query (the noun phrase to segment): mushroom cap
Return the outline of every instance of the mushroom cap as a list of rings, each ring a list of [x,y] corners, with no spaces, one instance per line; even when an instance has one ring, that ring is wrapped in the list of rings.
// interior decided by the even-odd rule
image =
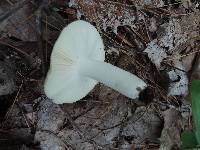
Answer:
[[[53,48],[51,56],[50,68],[47,75],[44,86],[44,90],[46,95],[50,98],[56,103],[58,104],[75,102],[75,101],[79,100],[88,94],[94,87],[98,83],[96,80],[89,78],[85,76],[81,76],[78,71],[80,60],[85,58],[87,59],[91,59],[95,60],[104,61],[105,57],[104,45],[100,35],[95,27],[89,23],[84,21],[79,20],[71,23],[66,27],[62,31]]]

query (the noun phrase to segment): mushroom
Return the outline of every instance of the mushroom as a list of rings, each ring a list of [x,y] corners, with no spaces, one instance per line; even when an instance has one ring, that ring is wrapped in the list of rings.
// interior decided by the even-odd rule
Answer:
[[[44,87],[45,94],[50,98],[57,104],[67,103],[71,103],[81,99],[89,93],[94,87],[98,82],[100,82],[117,91],[128,97],[133,99],[137,98],[141,90],[143,90],[146,86],[145,82],[136,76],[126,71],[119,68],[108,63],[104,62],[105,58],[104,44],[100,35],[94,26],[87,22],[79,20],[71,23],[66,27],[62,31],[53,48],[51,56],[50,64],[50,68],[46,77]]]

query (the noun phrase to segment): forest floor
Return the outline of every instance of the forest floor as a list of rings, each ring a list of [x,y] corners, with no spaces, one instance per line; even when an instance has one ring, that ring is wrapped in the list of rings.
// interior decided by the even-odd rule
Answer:
[[[191,104],[189,88],[192,79],[200,79],[200,61],[199,57],[200,37],[199,31],[200,15],[200,2],[195,0],[100,0],[0,0],[0,7],[0,150],[35,150],[39,149],[50,150],[111,150],[145,150],[149,149],[154,150],[158,149],[163,150],[181,149],[181,142],[180,135],[185,130],[190,130],[194,129],[191,113]],[[43,83],[49,67],[49,58],[55,41],[64,27],[70,23],[79,19],[85,20],[96,26],[103,39],[106,55],[106,61],[138,76],[148,84],[148,89],[137,102],[126,97],[102,84],[98,84],[88,95],[76,103],[57,105],[45,96],[43,89]]]

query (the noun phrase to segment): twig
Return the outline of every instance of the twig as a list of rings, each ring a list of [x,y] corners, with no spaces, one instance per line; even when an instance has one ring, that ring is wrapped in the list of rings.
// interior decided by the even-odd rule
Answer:
[[[187,54],[182,55],[171,58],[171,56],[167,56],[169,57],[165,59],[167,59],[166,61],[174,60],[181,59],[181,58],[189,56],[200,52],[200,50],[196,50],[198,51],[193,51]],[[169,58],[170,59],[168,59],[168,58]]]
[[[20,113],[21,112],[24,119],[28,128],[30,129],[29,120],[28,122],[27,116],[26,118],[23,108],[18,104],[20,103],[16,103],[19,109],[20,109]]]
[[[116,44],[116,47],[119,48],[120,48],[121,52],[129,56],[134,55],[133,52],[132,52],[125,47],[121,45],[119,44],[121,43],[119,43],[111,37],[106,33],[103,32],[102,34],[111,41],[115,44]]]
[[[44,79],[45,73],[47,72],[46,68],[47,70],[45,63],[46,65],[46,62],[44,58],[45,58],[45,52],[43,48],[44,48],[43,45],[43,31],[42,20],[43,22],[42,16],[44,11],[47,10],[49,2],[48,0],[42,0],[41,2],[40,0],[39,6],[36,12],[36,31],[38,39],[38,45],[39,49],[38,50],[38,54],[40,57],[42,61],[41,67],[42,69],[42,75]]]
[[[46,35],[45,39],[46,37],[45,48],[45,62],[49,61],[47,59],[47,44],[48,46],[47,39],[48,41],[47,34],[48,30],[47,29],[47,24],[48,20],[46,19],[48,19],[46,14],[45,19],[45,27]]]
[[[129,31],[130,31],[140,38],[140,40],[141,38],[146,45],[148,42],[147,38],[146,40],[140,33],[138,33],[132,26]]]
[[[47,20],[42,20],[42,22],[46,23],[48,26],[59,31],[63,30],[61,29],[60,29],[52,24],[48,22],[45,21]]]
[[[7,39],[5,39],[9,41],[7,42],[4,41],[6,40],[0,39],[0,44],[8,46],[12,48],[18,53],[25,57],[26,59],[30,60],[31,58],[28,53],[25,52],[13,45],[11,40]]]
[[[4,118],[5,122],[8,118],[10,114],[13,109],[15,104],[18,100],[19,92],[20,94],[23,84],[24,81],[22,80],[21,84],[16,95],[12,105],[8,111],[7,112],[5,116],[5,120]]]
[[[46,71],[45,66],[44,54],[43,45],[42,40],[43,42],[42,33],[43,35],[42,28],[42,13],[43,9],[42,11],[43,7],[41,5],[36,12],[36,30],[38,42],[38,54],[42,62],[41,64],[42,72],[42,77],[44,77]]]
[[[6,0],[6,3],[7,1],[10,5],[14,5],[13,2],[9,1],[11,0]]]
[[[144,20],[143,21],[145,26],[146,32],[148,39],[148,41],[152,41],[152,39],[149,33],[148,24],[147,26],[146,16],[144,12],[140,10],[139,10],[144,16]]]
[[[121,122],[120,129],[119,127],[119,132],[117,138],[119,139],[117,139],[115,147],[117,147],[115,148],[119,147],[120,144],[123,139],[122,132],[123,134],[124,128],[126,125],[128,121],[127,115],[128,117],[128,111],[124,114],[124,118]]]
[[[169,63],[164,61],[163,64],[164,62],[164,64],[169,66],[182,72],[186,72],[186,71],[180,68],[174,66],[170,64]]]
[[[110,104],[110,102],[108,101],[104,101],[92,100],[91,103],[97,103],[106,104]],[[88,102],[88,100],[82,100],[80,101]]]
[[[132,10],[134,6],[135,7],[137,6],[133,5],[130,5],[123,3],[109,0],[101,0],[98,2],[104,3],[108,3],[121,6],[126,7],[128,9]]]
[[[75,120],[80,117],[84,115],[90,111],[96,106],[93,105],[91,106],[85,111],[81,113],[76,116],[73,117],[73,120]]]

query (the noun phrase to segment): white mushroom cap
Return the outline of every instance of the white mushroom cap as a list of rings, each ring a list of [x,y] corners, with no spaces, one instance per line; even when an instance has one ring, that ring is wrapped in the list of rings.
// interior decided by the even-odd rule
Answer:
[[[50,68],[46,78],[44,89],[47,96],[52,99],[55,103],[59,104],[64,103],[70,103],[79,100],[88,94],[94,87],[98,82],[98,81],[112,88],[128,97],[133,99],[137,98],[141,90],[142,90],[147,86],[145,82],[136,76],[130,73],[112,65],[108,63],[104,62],[105,56],[104,47],[103,42],[98,32],[95,27],[88,23],[84,21],[75,21],[64,28],[55,44],[51,55],[51,59]]]
[[[51,56],[51,62],[49,71],[45,82],[44,89],[45,93],[49,98],[53,99],[54,102],[59,104],[64,102],[68,103],[76,101],[87,95],[94,87],[98,82],[95,80],[78,74],[79,63],[82,58],[90,58],[94,60],[104,61],[105,57],[104,47],[103,42],[96,28],[89,23],[79,20],[72,23],[65,27],[61,33],[54,46]]]

